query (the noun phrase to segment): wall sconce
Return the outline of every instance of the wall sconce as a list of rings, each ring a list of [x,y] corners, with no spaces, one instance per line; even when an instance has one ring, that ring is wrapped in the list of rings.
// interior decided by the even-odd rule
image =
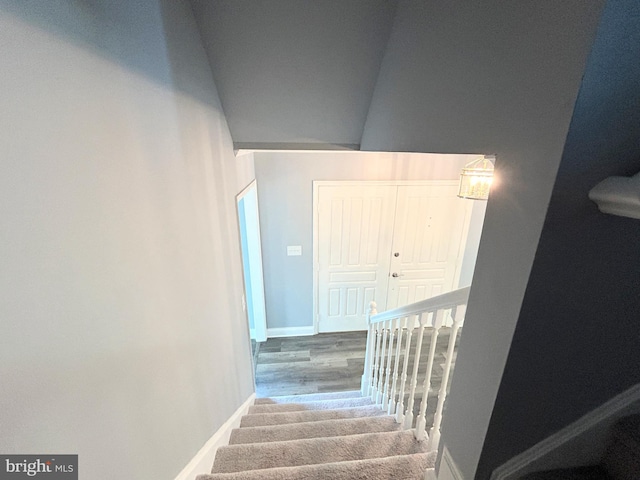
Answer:
[[[460,177],[459,190],[458,197],[463,198],[477,200],[487,200],[488,198],[494,174],[494,169],[495,155],[486,155],[467,164],[462,170]]]
[[[604,213],[609,214],[637,219],[640,219],[640,172],[631,177],[612,176],[607,178],[591,189],[588,196],[593,201],[597,204],[600,211]]]

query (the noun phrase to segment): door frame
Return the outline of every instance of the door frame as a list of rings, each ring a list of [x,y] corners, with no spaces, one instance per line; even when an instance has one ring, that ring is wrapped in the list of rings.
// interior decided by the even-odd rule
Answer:
[[[319,230],[319,187],[324,186],[423,186],[454,186],[459,184],[459,180],[391,180],[369,181],[368,180],[358,181],[349,180],[345,181],[337,181],[313,180],[313,202],[312,206],[313,214],[313,331],[314,335],[319,333]],[[461,273],[462,263],[466,243],[461,242],[458,252],[453,284],[458,285]],[[466,239],[469,230],[470,222],[465,219],[463,235]],[[471,215],[470,210],[465,215]]]
[[[267,338],[266,312],[263,268],[260,229],[257,184],[255,179],[236,196],[236,212],[238,219],[238,231],[241,250],[245,249],[242,240],[242,226],[244,222],[247,234],[247,256],[249,265],[244,265],[244,255],[242,255],[244,300],[244,308],[250,332],[250,337],[259,342],[264,342]],[[240,212],[240,202],[249,200],[255,202],[254,214],[248,218],[246,214],[242,216]],[[250,329],[249,312],[249,301],[253,312],[254,328]],[[247,267],[250,272],[256,272],[255,274],[251,273],[249,279],[246,278],[245,271]],[[250,299],[247,290],[247,282],[250,282],[251,294]]]

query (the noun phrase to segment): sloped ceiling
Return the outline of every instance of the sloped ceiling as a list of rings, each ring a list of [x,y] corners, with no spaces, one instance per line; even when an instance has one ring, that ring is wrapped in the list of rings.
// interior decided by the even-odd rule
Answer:
[[[357,149],[378,74],[395,15],[396,0],[317,0],[311,1],[289,0],[193,0],[192,4],[222,103],[235,144],[323,144],[346,145]]]
[[[413,150],[446,153],[498,153],[507,146],[517,144],[520,150],[525,144],[555,142],[557,134],[568,127],[589,50],[592,43],[603,2],[574,0],[561,1],[549,0],[508,2],[487,0],[476,2],[459,1],[449,2],[412,0],[400,4],[375,91],[361,143],[363,149],[400,151]]]
[[[229,125],[236,147],[333,148],[339,145],[374,150],[474,153],[495,153],[503,134],[522,135],[523,116],[536,116],[543,129],[565,123],[570,114],[603,1],[557,0],[522,2],[489,1],[475,2],[457,1],[391,0],[191,0]]]

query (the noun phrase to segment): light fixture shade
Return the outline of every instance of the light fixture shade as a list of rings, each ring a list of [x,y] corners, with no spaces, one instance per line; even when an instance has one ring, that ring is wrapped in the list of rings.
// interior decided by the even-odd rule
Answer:
[[[478,200],[488,200],[490,189],[492,184],[494,172],[494,167],[493,163],[495,156],[484,156],[469,163],[463,168],[460,177],[458,197],[462,198]]]

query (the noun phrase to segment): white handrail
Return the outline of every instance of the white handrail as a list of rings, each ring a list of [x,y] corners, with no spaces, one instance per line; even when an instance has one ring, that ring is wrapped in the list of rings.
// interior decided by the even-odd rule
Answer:
[[[381,313],[377,313],[375,302],[371,302],[368,318],[368,329],[367,350],[365,356],[365,366],[362,378],[362,394],[370,397],[390,414],[395,414],[396,421],[402,424],[404,429],[413,429],[417,440],[427,440],[429,449],[437,449],[440,437],[440,428],[452,365],[457,333],[462,326],[469,295],[470,287],[465,287],[438,296]],[[431,371],[434,367],[435,353],[435,345],[439,332],[446,326],[449,331],[449,341],[433,422],[429,430],[426,419],[428,395],[431,389]],[[414,415],[415,396],[418,391],[418,373],[425,329],[429,331],[430,343],[426,375],[421,390],[422,396],[418,416]],[[408,393],[408,401],[405,409],[404,396]],[[404,357],[400,371],[400,356]],[[409,356],[413,354],[413,361],[409,362]],[[413,364],[409,373],[409,363]],[[403,345],[403,336],[407,339]],[[417,329],[416,335],[411,334]]]
[[[470,286],[468,286],[408,305],[372,315],[370,318],[370,323],[376,323],[387,320],[399,318],[428,311],[433,311],[450,308],[459,305],[467,303],[469,295]]]

